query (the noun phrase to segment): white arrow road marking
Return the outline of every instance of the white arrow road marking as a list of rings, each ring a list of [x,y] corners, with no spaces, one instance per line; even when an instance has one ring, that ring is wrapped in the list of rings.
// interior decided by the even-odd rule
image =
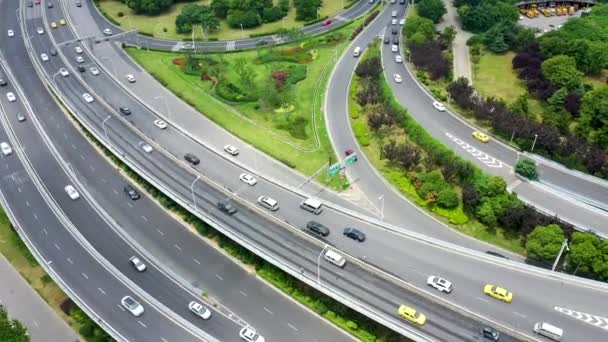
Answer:
[[[493,168],[502,168],[504,164],[501,161],[474,147],[449,133],[445,132],[446,136],[448,137],[470,154],[488,167]]]
[[[557,311],[565,314],[587,323],[601,328],[608,331],[608,318],[603,317],[590,314],[565,308],[557,307],[557,306],[553,308]]]

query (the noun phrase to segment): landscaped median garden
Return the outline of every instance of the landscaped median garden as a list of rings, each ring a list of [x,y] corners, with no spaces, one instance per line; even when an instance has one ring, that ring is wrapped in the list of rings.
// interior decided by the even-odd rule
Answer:
[[[527,256],[531,260],[548,266],[555,259],[565,238],[570,238],[570,251],[565,261],[564,269],[583,276],[608,281],[608,241],[603,241],[593,234],[574,232],[573,227],[553,217],[547,217],[526,206],[513,194],[507,193],[505,180],[501,177],[485,175],[482,170],[458,156],[429,134],[415,121],[414,121],[396,100],[383,74],[378,44],[369,48],[357,67],[355,76],[351,85],[349,106],[351,121],[355,135],[368,159],[398,190],[419,205],[426,208],[458,230],[479,239]],[[528,178],[537,177],[534,169],[524,161],[519,166],[518,172]]]
[[[145,69],[171,91],[204,115],[222,127],[283,163],[309,176],[331,160],[336,160],[327,136],[322,108],[326,84],[336,60],[346,46],[351,32],[362,20],[358,20],[339,29],[319,37],[308,38],[297,43],[274,47],[261,47],[255,50],[231,53],[199,54],[168,53],[129,48],[128,53]],[[339,184],[332,185],[341,188]]]

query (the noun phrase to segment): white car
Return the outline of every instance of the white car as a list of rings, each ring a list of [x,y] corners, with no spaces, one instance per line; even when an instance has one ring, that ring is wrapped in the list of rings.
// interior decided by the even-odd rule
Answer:
[[[42,61],[45,62],[47,62],[49,59],[48,55],[44,53],[43,52],[40,56]]]
[[[79,63],[84,63],[85,61],[83,57],[82,56],[78,56],[74,59]]]
[[[151,146],[147,143],[143,141],[140,141],[138,144],[141,149],[147,153],[151,153],[153,150],[152,146]]]
[[[9,29],[8,32],[8,37],[13,37],[14,35],[14,31],[11,29]]]
[[[75,47],[75,51],[78,55],[79,54],[83,53],[83,49],[79,46],[77,46]]]
[[[188,306],[189,310],[195,314],[203,319],[208,320],[211,316],[211,312],[205,307],[201,304],[197,302],[193,301],[191,301]]]
[[[72,200],[77,200],[80,196],[77,190],[71,185],[67,185],[64,189],[65,191]]]
[[[129,82],[131,83],[135,83],[136,81],[135,77],[131,74],[126,74],[126,76],[125,76],[128,81]]]
[[[239,153],[238,149],[235,146],[231,145],[225,145],[223,150],[230,154],[234,156],[238,155]]]
[[[272,211],[275,211],[279,209],[279,207],[278,202],[274,199],[270,197],[266,196],[262,196],[258,197],[257,202],[264,207]]]
[[[155,121],[154,119],[154,125],[161,129],[166,129],[167,127],[167,123],[164,121],[160,119],[156,119]]]
[[[250,174],[246,173],[242,173],[241,175],[240,173],[239,179],[243,182],[251,186],[253,186],[257,184],[257,181],[255,177]]]
[[[138,257],[134,256],[133,256],[129,259],[132,264],[137,270],[137,271],[141,272],[145,271],[147,267],[146,266]]]
[[[249,327],[244,327],[246,328],[241,329],[239,333],[239,336],[244,340],[250,342],[265,342],[265,341],[264,337],[260,335],[253,329]]]
[[[137,317],[143,314],[144,313],[144,309],[142,305],[131,297],[130,296],[126,296],[121,299],[121,303],[133,316]]]
[[[394,44],[391,46],[391,51],[394,52],[398,52],[398,45]]]
[[[108,28],[104,29],[103,32],[104,34],[110,36],[108,35],[112,35],[112,31]]]
[[[4,142],[1,142],[0,145],[0,150],[1,150],[3,155],[6,156],[10,155],[12,154],[12,150],[8,143]]]
[[[442,112],[446,110],[446,109],[445,105],[440,102],[436,101],[435,102],[434,100],[433,105],[437,110]]]
[[[38,27],[37,29],[37,33],[40,35],[44,34],[44,29],[42,27]]]
[[[69,74],[68,70],[64,68],[60,68],[59,71],[59,73],[64,77],[70,76],[69,75]]]
[[[400,75],[398,74],[394,74],[393,77],[395,82],[397,83],[401,83],[402,81],[402,79]]]
[[[96,67],[92,67],[89,69],[92,74],[96,76],[100,74],[100,72],[98,68]]]
[[[16,97],[15,97],[14,93],[10,92],[9,91],[6,95],[9,102],[13,102],[16,101]]]
[[[400,19],[399,22],[400,25],[404,25],[405,23],[405,19],[403,18],[404,19]]]
[[[395,61],[398,63],[402,63],[403,61],[403,59],[401,55],[395,55]]]
[[[88,103],[92,103],[94,100],[94,98],[88,93],[84,93],[82,96],[84,100]]]
[[[449,293],[451,293],[453,289],[453,286],[451,282],[445,279],[435,276],[429,276],[427,280],[427,284],[432,287],[442,292]]]
[[[392,25],[397,25],[398,21],[397,19],[392,19],[391,22]]]

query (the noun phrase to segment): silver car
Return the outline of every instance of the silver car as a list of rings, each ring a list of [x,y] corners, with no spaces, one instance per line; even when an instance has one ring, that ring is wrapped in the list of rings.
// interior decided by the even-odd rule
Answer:
[[[429,276],[427,280],[427,284],[432,287],[442,292],[449,293],[451,293],[453,289],[453,286],[451,282],[447,280],[440,277],[434,276]]]
[[[258,197],[257,202],[262,206],[272,211],[275,211],[279,209],[279,207],[278,202],[274,199],[270,197],[266,196],[262,196]]]
[[[132,315],[136,317],[140,316],[144,313],[144,309],[142,305],[131,297],[130,296],[126,296],[121,299],[121,303],[123,307],[129,311]]]
[[[211,312],[205,307],[201,304],[197,302],[193,301],[191,301],[188,306],[189,310],[195,314],[203,319],[208,320],[211,316]]]
[[[129,259],[131,263],[139,272],[141,272],[145,271],[147,267],[146,266],[138,257],[134,256],[133,256]]]

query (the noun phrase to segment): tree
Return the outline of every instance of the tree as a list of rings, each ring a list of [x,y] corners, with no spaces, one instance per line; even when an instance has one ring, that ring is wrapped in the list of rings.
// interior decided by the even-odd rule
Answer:
[[[536,165],[533,160],[527,159],[522,159],[516,164],[515,168],[515,172],[529,179],[534,180],[538,179],[538,174],[537,170]]]
[[[471,109],[475,103],[474,96],[474,87],[470,86],[467,78],[463,77],[459,77],[458,79],[450,83],[447,88],[448,92],[453,100],[457,103],[456,104],[465,109]]]
[[[210,31],[215,31],[219,27],[220,23],[218,19],[212,10],[209,6],[201,6],[200,5],[201,9],[198,16],[198,21],[205,30]]]
[[[230,27],[235,28],[241,28],[241,24],[243,28],[250,28],[258,26],[262,23],[262,20],[260,14],[254,10],[249,10],[245,11],[239,10],[229,10],[227,17],[227,21]]]
[[[188,33],[192,32],[192,22],[187,15],[181,14],[179,14],[176,18],[175,22],[176,28],[177,33]]]
[[[488,48],[492,51],[496,53],[500,53],[504,52],[508,50],[509,46],[505,41],[505,38],[503,34],[498,34],[494,36],[493,36],[491,41],[488,44]]]
[[[421,0],[417,2],[416,7],[417,13],[422,17],[427,18],[431,20],[435,23],[439,22],[445,13],[447,13],[444,2],[440,0]]]
[[[234,69],[239,76],[242,85],[246,87],[254,88],[254,79],[256,75],[254,70],[245,58],[238,58],[235,62]]]
[[[526,246],[527,256],[531,259],[541,261],[551,261],[556,258],[560,250],[562,244],[565,238],[561,227],[555,224],[544,226],[537,226],[527,239]]]
[[[313,20],[317,18],[317,10],[322,4],[322,0],[293,0],[294,5],[296,8],[296,20],[305,21]]]
[[[269,23],[277,21],[283,18],[287,13],[282,11],[279,7],[274,6],[269,8],[264,8],[263,12],[262,17],[264,23]]]
[[[415,34],[418,33],[424,37],[426,41],[433,40],[436,34],[436,29],[433,21],[427,18],[419,17],[412,17],[407,20],[404,26],[404,33],[405,37],[410,38]]]
[[[210,6],[214,12],[217,17],[222,19],[226,18],[229,9],[228,2],[227,0],[213,0]]]
[[[362,78],[370,78],[377,79],[382,72],[382,65],[379,57],[374,56],[363,61],[358,64],[355,71],[356,75]]]
[[[438,193],[438,194],[436,203],[441,207],[449,209],[457,207],[459,203],[459,200],[458,196],[455,191],[451,188],[446,188],[442,190]]]
[[[576,130],[586,137],[588,141],[595,143],[602,147],[608,146],[608,85],[600,88],[587,92],[583,98],[580,113],[579,123]]]
[[[140,14],[150,14],[148,15],[158,14],[172,6],[174,4],[174,0],[125,0],[126,5],[137,13]]]
[[[20,321],[16,320],[11,320],[8,316],[7,311],[0,304],[0,339],[4,342],[29,342],[30,340],[28,335],[27,330]]]
[[[570,247],[570,251],[568,255],[568,263],[569,267],[572,271],[576,270],[580,272],[588,274],[592,272],[593,263],[599,256],[598,248],[600,244],[600,241],[598,237],[589,233],[576,232],[572,234]]]
[[[525,93],[519,96],[518,96],[516,100],[510,105],[509,109],[513,112],[520,115],[524,116],[528,116],[529,110],[528,95]]]
[[[544,61],[541,66],[543,76],[549,80],[551,84],[558,88],[565,88],[569,90],[575,89],[576,87],[580,85],[582,73],[576,69],[576,60],[572,57],[564,55],[557,55]]]
[[[451,47],[456,36],[456,28],[452,25],[448,25],[450,26],[445,27],[443,31],[440,35],[440,38],[444,43],[447,47]]]

